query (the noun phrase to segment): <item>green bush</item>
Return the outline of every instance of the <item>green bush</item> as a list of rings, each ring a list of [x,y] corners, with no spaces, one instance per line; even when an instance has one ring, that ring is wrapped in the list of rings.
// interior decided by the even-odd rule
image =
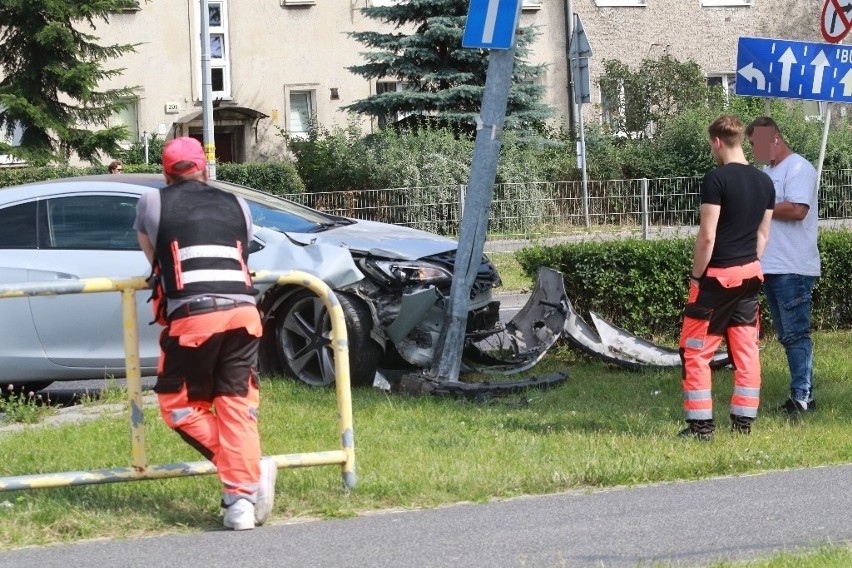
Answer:
[[[262,191],[273,194],[301,193],[305,190],[294,165],[288,162],[235,164],[225,163],[217,165],[217,179],[238,183]],[[106,166],[74,167],[44,167],[0,168],[0,187],[7,187],[21,184],[82,175],[107,174]],[[133,173],[162,173],[160,164],[124,164],[123,168],[124,174]]]
[[[304,192],[305,188],[294,164],[287,162],[251,162],[242,164],[228,163],[216,164],[216,176],[218,180],[227,181],[249,187],[275,195],[280,195]]]
[[[582,314],[591,310],[617,325],[641,336],[651,338],[658,336],[670,337],[678,332],[688,288],[688,272],[691,268],[694,238],[651,241],[629,240],[556,245],[548,247],[538,246],[522,249],[516,253],[517,260],[528,277],[534,278],[540,266],[547,266],[562,271],[567,294],[575,308]],[[852,305],[848,300],[852,293],[849,276],[852,272],[852,232],[841,230],[826,230],[819,233],[819,245],[823,271],[814,289],[813,328],[823,330],[852,329]],[[773,332],[768,309],[761,309],[761,324],[764,334]]]

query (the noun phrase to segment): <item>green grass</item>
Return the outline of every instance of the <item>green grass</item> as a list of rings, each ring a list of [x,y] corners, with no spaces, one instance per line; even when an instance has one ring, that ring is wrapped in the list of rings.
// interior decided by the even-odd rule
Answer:
[[[563,369],[569,372],[569,381],[556,388],[475,403],[447,398],[398,396],[373,389],[354,390],[353,399],[358,486],[350,495],[343,491],[339,466],[328,466],[281,470],[273,521],[306,517],[345,517],[376,509],[428,507],[460,501],[485,502],[492,499],[569,490],[630,485],[848,462],[852,457],[852,368],[846,356],[852,346],[852,333],[818,333],[816,363],[818,412],[796,422],[768,409],[786,398],[788,381],[784,354],[777,342],[767,342],[763,354],[764,383],[762,411],[750,437],[733,436],[727,429],[732,373],[723,370],[714,374],[714,397],[719,426],[715,440],[708,444],[676,438],[682,419],[679,370],[632,372],[608,367],[561,346],[535,369],[536,376]],[[124,537],[217,528],[219,484],[213,475],[189,478],[0,493],[0,549],[98,537]],[[130,459],[127,420],[104,418],[80,425],[33,429],[0,435],[0,476],[7,476],[128,466]],[[266,379],[262,384],[261,428],[265,455],[331,450],[337,447],[335,398],[332,389],[309,389],[291,381]],[[148,459],[154,465],[202,459],[163,424],[154,407],[145,411]]]
[[[498,292],[509,293],[527,292],[531,290],[534,283],[523,271],[520,265],[516,259],[514,253],[495,252],[488,255],[497,269],[503,282],[503,286],[497,290]]]

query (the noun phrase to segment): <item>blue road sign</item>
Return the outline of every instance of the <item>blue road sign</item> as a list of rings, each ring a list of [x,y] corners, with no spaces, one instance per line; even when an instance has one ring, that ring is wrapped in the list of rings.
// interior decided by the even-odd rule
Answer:
[[[735,92],[739,95],[801,99],[852,103],[852,46],[760,38],[740,37],[738,43]]]
[[[471,48],[509,49],[513,46],[522,0],[471,0],[461,46]]]

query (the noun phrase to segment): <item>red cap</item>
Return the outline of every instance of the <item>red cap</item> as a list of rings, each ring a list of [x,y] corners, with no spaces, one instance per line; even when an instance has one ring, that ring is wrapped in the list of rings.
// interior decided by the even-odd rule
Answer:
[[[207,163],[206,156],[201,144],[198,140],[188,137],[179,137],[168,141],[164,146],[162,158],[163,169],[166,174],[184,176],[192,173],[196,171],[203,171]],[[190,162],[191,164],[180,170],[174,167],[181,162]]]

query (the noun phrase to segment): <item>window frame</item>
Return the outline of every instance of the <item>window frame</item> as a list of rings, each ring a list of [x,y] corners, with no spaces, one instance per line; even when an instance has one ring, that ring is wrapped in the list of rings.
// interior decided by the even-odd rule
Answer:
[[[229,11],[228,0],[208,0],[208,47],[210,51],[211,94],[214,99],[232,100],[232,89],[230,56],[231,50],[229,35]],[[197,101],[203,100],[203,84],[201,55],[202,49],[200,33],[198,33],[196,43],[198,51],[197,64],[198,79],[197,86],[198,90]],[[222,37],[222,43],[221,49],[223,53],[221,58],[214,58],[212,54],[212,47],[210,43],[212,37]],[[219,7],[221,21],[219,26],[212,25],[209,20],[209,12],[215,6]],[[218,90],[212,88],[214,73],[220,70],[222,74],[222,89]],[[200,19],[201,2],[198,0],[196,13]],[[201,28],[201,22],[198,20],[199,32]]]
[[[647,0],[595,0],[595,5],[598,7],[647,7]]]
[[[286,97],[285,130],[289,136],[293,138],[306,139],[309,135],[311,127],[314,123],[318,121],[317,116],[318,112],[317,107],[317,89],[315,85],[295,85],[286,88]],[[308,110],[307,123],[304,130],[296,131],[293,130],[293,113],[294,111],[292,99],[294,95],[299,95],[302,94],[306,95],[308,106]],[[300,118],[300,123],[305,119]]]
[[[702,8],[709,7],[749,7],[753,5],[753,0],[700,0],[700,5]]]
[[[128,105],[122,111],[113,113],[108,120],[108,124],[110,127],[124,124],[128,126],[129,133],[127,139],[119,141],[119,145],[124,148],[129,148],[132,144],[140,139],[140,129],[139,125],[140,107],[139,109],[141,99],[138,97],[131,97],[122,100]],[[116,119],[124,112],[132,109],[132,118],[135,124],[131,125]]]

